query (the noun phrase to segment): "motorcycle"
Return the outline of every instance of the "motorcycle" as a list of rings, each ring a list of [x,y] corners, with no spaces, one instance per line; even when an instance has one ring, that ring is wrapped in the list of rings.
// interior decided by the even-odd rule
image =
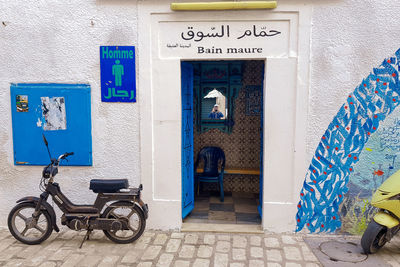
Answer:
[[[53,230],[60,232],[56,222],[56,215],[54,209],[47,201],[49,194],[63,213],[61,217],[61,224],[77,231],[83,230],[87,231],[80,245],[80,249],[84,242],[89,239],[90,233],[94,230],[102,230],[107,237],[114,242],[124,244],[132,242],[139,238],[143,234],[148,216],[148,206],[141,199],[142,184],[137,188],[130,188],[127,179],[92,179],[90,182],[90,188],[93,192],[98,194],[96,199],[93,205],[78,205],[74,204],[61,192],[60,185],[53,181],[58,172],[58,168],[61,161],[74,154],[73,152],[60,155],[57,159],[52,158],[45,136],[43,134],[43,140],[46,146],[51,162],[43,170],[40,184],[40,188],[43,193],[38,197],[30,196],[19,199],[16,206],[10,212],[8,218],[8,226],[9,230],[14,237],[21,242],[30,245],[39,244],[46,240],[51,234]]]
[[[384,182],[377,190],[374,194],[371,201],[371,205],[379,209],[369,224],[361,239],[361,246],[366,254],[371,254],[376,252],[392,239],[392,237],[396,235],[400,228],[400,171],[397,171]]]

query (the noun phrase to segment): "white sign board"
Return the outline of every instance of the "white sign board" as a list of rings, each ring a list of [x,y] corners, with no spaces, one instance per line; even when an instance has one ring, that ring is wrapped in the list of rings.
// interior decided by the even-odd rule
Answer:
[[[197,58],[202,56],[207,57],[236,57],[251,56],[258,57],[275,56],[284,57],[289,55],[289,33],[290,25],[289,20],[274,21],[270,21],[253,21],[245,22],[241,21],[215,22],[159,22],[159,45],[161,57],[174,57]]]

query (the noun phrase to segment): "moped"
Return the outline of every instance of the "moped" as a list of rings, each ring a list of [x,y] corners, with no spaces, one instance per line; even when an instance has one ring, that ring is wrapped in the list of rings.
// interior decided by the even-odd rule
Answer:
[[[398,171],[390,176],[377,190],[372,197],[371,205],[379,209],[369,224],[361,239],[361,244],[363,249],[366,254],[371,254],[376,252],[392,239],[393,236],[396,235],[400,228],[400,171]]]
[[[8,218],[8,227],[11,233],[15,238],[23,243],[31,245],[36,244],[40,244],[50,236],[53,230],[60,232],[56,222],[56,215],[54,209],[47,201],[49,194],[62,212],[61,220],[61,224],[77,231],[83,230],[87,231],[81,243],[80,248],[87,239],[93,230],[102,230],[107,237],[114,242],[123,244],[133,242],[141,236],[145,228],[146,222],[148,215],[148,206],[141,199],[142,184],[137,188],[130,188],[127,179],[92,179],[90,182],[90,188],[93,192],[98,194],[96,199],[93,205],[77,205],[72,203],[61,191],[59,184],[54,181],[55,177],[58,172],[58,168],[61,161],[74,154],[73,152],[60,155],[57,159],[52,158],[50,152],[47,140],[43,134],[43,140],[46,146],[51,162],[43,170],[40,184],[40,188],[43,193],[38,197],[30,196],[19,199],[16,206],[10,212]]]

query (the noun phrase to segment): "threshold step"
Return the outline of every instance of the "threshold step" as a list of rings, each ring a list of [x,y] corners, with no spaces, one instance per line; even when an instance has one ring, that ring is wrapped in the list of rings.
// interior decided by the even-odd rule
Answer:
[[[221,224],[199,223],[183,223],[182,225],[181,232],[203,232],[226,233],[231,233],[254,234],[261,234],[265,232],[262,229],[261,225],[237,224]]]

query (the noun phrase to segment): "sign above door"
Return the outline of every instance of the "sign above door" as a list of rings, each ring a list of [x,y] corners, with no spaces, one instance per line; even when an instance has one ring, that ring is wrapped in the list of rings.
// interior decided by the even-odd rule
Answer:
[[[161,57],[184,57],[188,58],[193,57],[224,57],[228,56],[233,57],[243,57],[243,55],[258,57],[262,57],[275,55],[288,56],[289,52],[289,37],[290,21],[286,20],[272,21],[274,20],[264,21],[227,21],[223,22],[219,21],[181,22],[167,22],[163,21],[159,22],[159,48]]]

